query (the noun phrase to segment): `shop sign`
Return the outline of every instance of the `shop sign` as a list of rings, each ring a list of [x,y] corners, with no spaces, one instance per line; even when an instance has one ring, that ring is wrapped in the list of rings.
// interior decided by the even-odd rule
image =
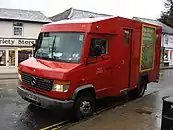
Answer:
[[[23,39],[12,39],[4,38],[0,38],[0,47],[1,45],[6,46],[33,46],[34,43],[35,45],[35,40]]]

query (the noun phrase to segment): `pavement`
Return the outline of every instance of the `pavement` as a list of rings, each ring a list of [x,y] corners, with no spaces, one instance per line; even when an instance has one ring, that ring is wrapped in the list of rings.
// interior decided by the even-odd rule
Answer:
[[[17,73],[0,73],[0,80],[9,79],[17,79],[18,77]]]
[[[173,66],[161,66],[160,68],[161,70],[168,69],[173,69]]]
[[[173,81],[172,79],[173,75],[173,70],[169,69],[170,70],[161,70],[162,75],[161,75],[159,84],[154,83],[148,84],[148,89],[145,94],[145,96],[136,100],[125,102],[124,103],[104,112],[102,112],[84,121],[81,121],[77,123],[73,124],[66,125],[60,129],[65,130],[123,130],[157,130],[160,128],[161,116],[162,102],[161,97],[168,95],[172,95],[173,91],[173,86],[172,88]],[[16,91],[18,84],[17,79],[7,79],[5,80],[0,80],[0,114],[1,112],[0,121],[0,130],[38,130],[44,128],[43,130],[48,130],[49,126],[55,126],[61,122],[69,119],[71,111],[67,110],[68,111],[58,109],[54,111],[39,108],[32,105],[20,98]],[[116,97],[115,103],[119,104],[121,102],[126,98],[120,98]],[[109,102],[105,100],[104,102],[102,99],[101,103],[109,104]]]
[[[162,109],[161,93],[153,92],[155,93],[153,93],[149,95],[132,102],[127,103],[123,105],[104,112],[88,120],[72,126],[68,127],[67,130],[160,130],[161,126],[161,107]],[[172,88],[171,91],[169,92],[173,92]]]

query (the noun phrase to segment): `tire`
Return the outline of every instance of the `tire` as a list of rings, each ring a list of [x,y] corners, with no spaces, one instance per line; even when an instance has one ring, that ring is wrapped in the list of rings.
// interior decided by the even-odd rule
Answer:
[[[88,93],[80,93],[76,100],[75,104],[73,108],[73,113],[72,120],[74,121],[78,121],[84,118],[88,117],[92,115],[95,109],[95,100],[94,96]]]
[[[145,93],[145,91],[147,87],[147,83],[146,82],[142,82],[144,83],[140,84],[138,88],[137,87],[137,92],[136,96],[137,98],[142,97]]]
[[[147,87],[147,83],[148,82],[144,81],[140,83],[139,83],[136,89],[132,90],[128,92],[128,96],[130,99],[134,99],[142,97],[145,93],[145,91]]]

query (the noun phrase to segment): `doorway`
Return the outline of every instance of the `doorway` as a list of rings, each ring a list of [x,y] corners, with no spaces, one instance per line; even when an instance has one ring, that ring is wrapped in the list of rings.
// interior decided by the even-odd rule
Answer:
[[[0,72],[3,73],[17,73],[18,59],[18,55],[17,48],[0,48]]]

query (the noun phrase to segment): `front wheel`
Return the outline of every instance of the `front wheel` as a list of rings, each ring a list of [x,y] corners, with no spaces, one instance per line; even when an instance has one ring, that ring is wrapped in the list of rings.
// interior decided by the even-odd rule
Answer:
[[[76,102],[73,109],[73,120],[78,121],[86,117],[91,116],[95,108],[95,101],[94,96],[90,95],[92,94],[86,93],[82,93],[77,97]]]

